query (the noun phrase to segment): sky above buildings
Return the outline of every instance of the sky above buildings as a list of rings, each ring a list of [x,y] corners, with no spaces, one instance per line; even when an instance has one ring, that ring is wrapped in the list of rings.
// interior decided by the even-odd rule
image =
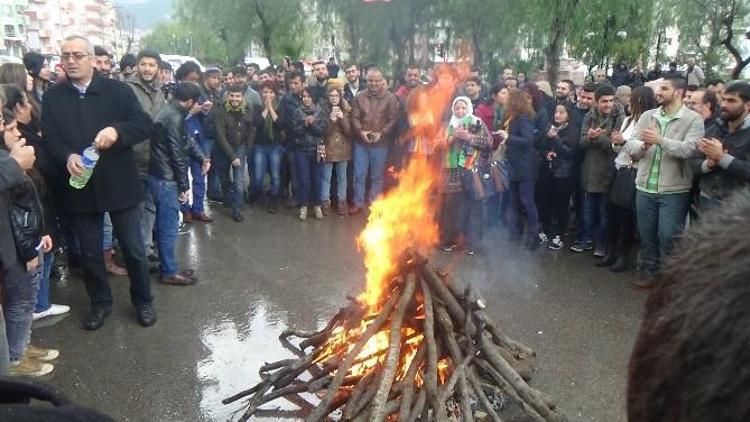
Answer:
[[[135,19],[135,26],[137,29],[148,30],[156,23],[163,20],[167,20],[172,13],[173,5],[174,0],[115,0],[116,5],[122,8],[128,13],[132,14]]]

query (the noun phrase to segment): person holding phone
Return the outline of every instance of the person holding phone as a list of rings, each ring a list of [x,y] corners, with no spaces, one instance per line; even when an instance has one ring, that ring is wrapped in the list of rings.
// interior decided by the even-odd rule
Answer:
[[[337,179],[336,189],[338,202],[336,208],[339,215],[343,218],[347,213],[347,167],[352,155],[351,138],[351,108],[344,98],[342,90],[336,87],[331,87],[328,91],[328,103],[332,106],[328,118],[328,129],[324,138],[325,156],[323,167],[321,198],[324,213],[330,212],[333,199],[331,188],[332,173],[335,171]]]

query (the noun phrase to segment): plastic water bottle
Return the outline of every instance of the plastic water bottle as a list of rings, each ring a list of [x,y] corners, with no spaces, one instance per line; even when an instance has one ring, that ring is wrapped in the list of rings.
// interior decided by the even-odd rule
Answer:
[[[82,156],[82,162],[84,169],[83,173],[79,176],[75,176],[71,175],[69,179],[69,185],[76,189],[81,189],[85,187],[91,176],[99,158],[99,155],[94,146],[90,146],[84,150]]]

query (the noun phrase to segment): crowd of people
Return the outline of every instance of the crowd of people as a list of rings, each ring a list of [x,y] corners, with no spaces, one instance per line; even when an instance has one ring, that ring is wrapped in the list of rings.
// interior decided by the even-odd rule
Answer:
[[[566,78],[552,87],[548,81],[508,69],[490,86],[476,66],[465,76],[454,66],[440,65],[428,70],[410,64],[399,78],[390,78],[377,67],[317,61],[308,76],[302,64],[286,60],[277,68],[237,67],[226,69],[187,62],[175,70],[153,50],[123,59],[116,73],[110,54],[81,37],[71,36],[61,46],[62,72],[51,73],[41,55],[29,52],[23,63],[0,66],[4,141],[0,157],[0,251],[5,341],[0,341],[0,372],[37,377],[51,372],[59,351],[29,345],[31,321],[68,312],[69,307],[50,303],[49,291],[56,251],[64,250],[69,268],[81,268],[91,307],[82,324],[90,331],[102,327],[113,306],[108,276],[127,276],[138,323],[147,327],[157,322],[150,289],[150,271],[167,285],[192,285],[198,280],[193,269],[180,267],[175,251],[177,238],[194,224],[210,224],[223,207],[207,212],[206,202],[220,203],[234,221],[243,223],[245,207],[262,207],[270,213],[292,207],[300,221],[365,214],[369,205],[394,183],[393,173],[414,158],[427,158],[441,168],[440,249],[474,256],[489,227],[504,226],[508,241],[523,248],[593,254],[596,265],[617,272],[638,269],[637,287],[650,288],[657,282],[664,262],[689,220],[710,212],[750,181],[750,83],[707,83],[693,60],[686,73],[651,71],[647,76],[619,65],[611,76],[598,70],[580,87]],[[416,113],[435,100],[433,87],[443,88],[449,108],[443,116]],[[428,137],[414,131],[422,123],[442,128]],[[116,259],[114,249],[121,251],[124,267]]]

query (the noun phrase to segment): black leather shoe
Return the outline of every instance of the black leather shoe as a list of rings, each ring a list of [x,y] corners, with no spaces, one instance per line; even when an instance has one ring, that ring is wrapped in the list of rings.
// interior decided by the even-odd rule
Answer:
[[[614,272],[615,273],[619,273],[627,271],[630,269],[630,260],[627,258],[623,257],[619,257],[614,264],[610,267],[610,271]]]
[[[144,304],[136,306],[137,315],[137,319],[139,324],[144,327],[149,327],[155,324],[157,319],[155,311],[152,304]]]
[[[111,313],[111,307],[96,306],[98,307],[92,307],[88,314],[84,320],[84,329],[92,331],[99,329],[103,325],[105,320]]]
[[[595,263],[595,266],[600,267],[607,267],[611,266],[616,262],[618,258],[616,254],[615,253],[610,251],[605,256]]]
[[[234,211],[232,217],[236,222],[242,222],[244,219],[242,213],[238,211]]]

